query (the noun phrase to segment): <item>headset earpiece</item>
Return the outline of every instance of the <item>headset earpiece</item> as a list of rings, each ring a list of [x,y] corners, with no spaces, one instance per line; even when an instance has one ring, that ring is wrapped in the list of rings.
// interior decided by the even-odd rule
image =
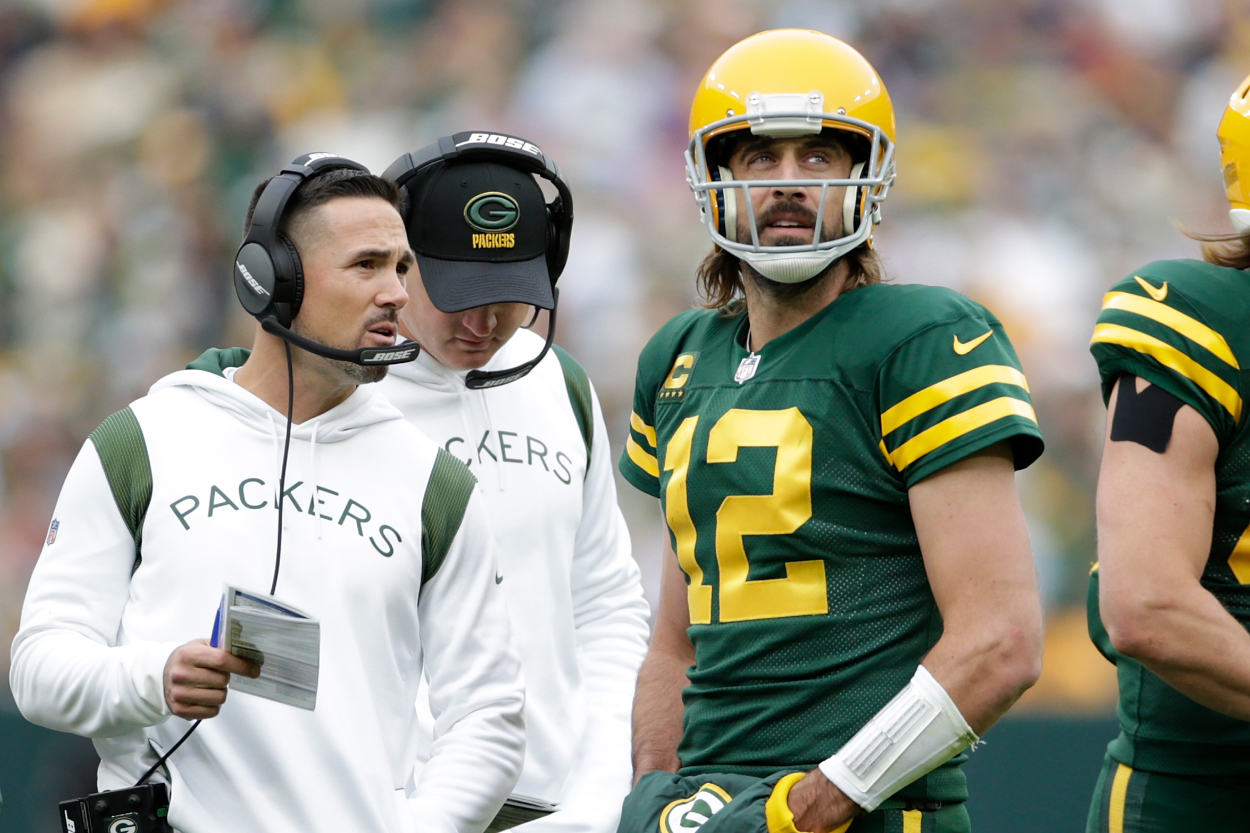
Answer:
[[[549,274],[553,288],[567,262],[571,240],[571,217],[566,220],[563,197],[557,196],[548,206],[548,249],[547,262]]]
[[[257,242],[245,242],[235,256],[234,282],[237,296],[248,313],[259,318],[268,312],[272,307],[275,284],[274,265],[272,259],[261,244]]]
[[[304,293],[304,278],[302,270],[302,262],[297,249],[292,241],[285,235],[279,233],[278,238],[290,262],[286,266],[290,280],[277,286],[274,299],[275,309],[279,322],[288,328],[301,307]]]
[[[849,236],[855,233],[863,222],[864,208],[867,196],[867,188],[863,186],[847,186],[843,202],[843,235]],[[849,179],[858,180],[866,166],[866,162],[858,162],[851,168]]]

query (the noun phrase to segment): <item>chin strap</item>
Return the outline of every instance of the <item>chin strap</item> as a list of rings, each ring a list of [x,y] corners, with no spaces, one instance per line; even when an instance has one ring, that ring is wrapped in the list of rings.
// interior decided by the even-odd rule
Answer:
[[[799,283],[810,279],[824,270],[831,264],[856,246],[849,245],[844,248],[838,247],[827,251],[790,253],[756,252],[731,252],[748,264],[764,277],[780,283],[790,284]]]
[[[555,332],[559,290],[552,287],[553,305],[550,311],[548,325],[548,333],[543,348],[537,356],[529,361],[514,368],[495,371],[472,370],[467,375],[465,381],[466,387],[473,390],[496,387],[510,383],[524,377],[540,363],[552,346]]]

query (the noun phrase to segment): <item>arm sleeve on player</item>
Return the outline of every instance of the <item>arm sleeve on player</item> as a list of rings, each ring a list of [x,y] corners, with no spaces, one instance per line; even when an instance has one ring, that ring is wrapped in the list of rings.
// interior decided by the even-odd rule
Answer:
[[[44,546],[28,585],[19,631],[13,642],[10,686],[20,711],[27,720],[48,728],[96,738],[113,737],[163,722],[171,714],[163,693],[164,664],[178,643],[115,644],[135,560],[135,543],[121,518],[94,445],[89,441],[82,448],[66,478],[53,515],[60,522],[55,538]]]
[[[656,376],[655,367],[665,364],[658,335],[645,347],[640,356],[636,378],[633,409],[630,418],[630,428],[619,463],[619,469],[626,480],[640,490],[654,497],[660,497],[660,456],[655,428],[655,409],[657,389],[660,383]]]
[[[1000,323],[987,313],[965,315],[933,324],[899,344],[877,371],[877,399],[881,451],[890,467],[898,471],[908,488],[936,471],[1003,440],[1012,440],[1016,468],[1024,468],[1041,455],[1043,446],[1027,383],[1014,351]]]
[[[1105,400],[1109,399],[1116,377],[1123,373],[1136,375],[1162,388],[1195,409],[1208,421],[1221,444],[1228,440],[1239,423],[1242,410],[1239,362],[1222,334],[1205,321],[1200,311],[1176,288],[1158,279],[1133,276],[1116,285],[1105,297],[1091,341],[1091,352],[1098,363]]]
[[[585,732],[559,801],[561,809],[553,815],[525,825],[530,833],[575,833],[615,833],[620,807],[631,786],[631,711],[636,677],[647,648],[649,609],[643,596],[640,573],[632,555],[629,533],[617,503],[609,443],[601,440],[594,445],[583,490],[582,517],[576,536],[572,574],[573,618],[588,715]],[[607,437],[598,399],[594,398],[595,437]]]
[[[439,570],[422,590],[419,613],[425,673],[429,683],[430,710],[435,719],[430,758],[422,770],[408,805],[421,830],[433,833],[482,833],[519,779],[525,747],[522,713],[524,693],[520,662],[513,643],[503,592],[493,579],[497,571],[493,540],[482,499],[475,491],[468,501],[465,515]]]

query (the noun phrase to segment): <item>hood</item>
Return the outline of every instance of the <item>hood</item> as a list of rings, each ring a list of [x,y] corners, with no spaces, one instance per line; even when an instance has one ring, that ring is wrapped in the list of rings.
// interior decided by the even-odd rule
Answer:
[[[232,381],[233,374],[248,358],[250,351],[241,348],[209,349],[186,368],[164,377],[151,386],[150,395],[170,387],[188,387],[216,406],[230,413],[241,422],[269,437],[273,423],[284,426],[286,414],[273,408],[254,394]],[[401,413],[369,385],[360,385],[348,398],[333,408],[303,423],[292,424],[291,439],[314,439],[318,443],[334,443],[350,438],[368,426],[383,422],[402,419]]]
[[[430,389],[448,392],[467,389],[464,383],[469,371],[452,369],[442,364],[426,351],[422,350],[415,361],[391,366],[390,373],[396,377],[414,382]],[[480,369],[484,371],[489,371],[514,367],[532,359],[542,349],[543,339],[527,329],[518,329],[511,339]]]

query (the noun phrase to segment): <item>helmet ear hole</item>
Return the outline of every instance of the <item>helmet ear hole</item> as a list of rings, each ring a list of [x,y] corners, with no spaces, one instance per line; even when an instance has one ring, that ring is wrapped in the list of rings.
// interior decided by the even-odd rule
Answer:
[[[738,242],[737,229],[738,213],[736,188],[722,188],[716,190],[718,209],[718,223],[720,232],[730,241]],[[717,166],[715,178],[720,181],[733,180],[732,171],[723,166]]]
[[[855,233],[863,222],[864,207],[866,202],[867,190],[865,186],[848,186],[845,192],[843,203],[843,235],[849,236]],[[852,166],[849,178],[855,180],[859,179],[866,165],[866,162],[859,162]]]

